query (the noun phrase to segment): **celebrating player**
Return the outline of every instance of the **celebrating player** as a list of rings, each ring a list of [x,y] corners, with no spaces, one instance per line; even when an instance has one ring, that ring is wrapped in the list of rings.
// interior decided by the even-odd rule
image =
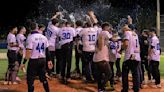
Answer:
[[[10,26],[10,32],[7,37],[7,39],[8,47],[7,45],[8,50],[7,54],[8,60],[9,65],[8,63],[8,69],[5,77],[5,81],[4,84],[17,84],[16,80],[17,72],[19,69],[19,64],[17,60],[17,51],[19,46],[16,40],[16,36],[15,36],[17,32],[17,28],[16,26],[12,26],[11,28]]]
[[[138,67],[137,69],[139,62],[135,60],[136,57],[134,53],[134,44],[136,41],[133,36],[133,34],[130,28],[126,25],[122,28],[122,30],[124,34],[123,45],[124,50],[125,48],[125,52],[124,61],[122,67],[122,84],[123,88],[121,92],[128,92],[129,87],[128,84],[128,76],[129,70],[131,70],[133,78],[133,88],[134,92],[139,92],[139,84]]]
[[[71,76],[70,75],[71,66],[72,60],[72,54],[73,42],[75,35],[75,29],[71,27],[71,23],[67,22],[66,21],[66,26],[62,28],[61,29],[59,32],[60,42],[62,53],[63,61],[62,59],[61,67],[61,71],[62,83],[67,84],[67,83]],[[66,76],[65,77],[66,66],[67,68]]]
[[[45,73],[46,67],[46,53],[49,53],[48,48],[49,45],[48,42],[47,38],[41,34],[37,31],[38,29],[36,28],[38,28],[36,23],[32,23],[31,25],[31,29],[32,29],[31,35],[29,35],[27,39],[26,54],[25,59],[22,65],[20,66],[22,67],[26,66],[24,65],[29,58],[29,60],[27,68],[27,80],[28,88],[28,92],[33,92],[34,90],[34,81],[36,76],[38,75],[40,80],[43,84],[44,88],[46,92],[49,92],[49,88],[48,83],[46,79]],[[49,61],[49,65],[50,63],[52,66],[52,61],[50,61],[50,56],[51,55],[47,54],[47,57]]]
[[[151,45],[149,49],[149,52],[148,53],[150,62],[151,72],[153,76],[153,77],[155,80],[155,87],[160,88],[161,88],[160,81],[160,73],[159,68],[160,54],[160,45],[159,40],[156,34],[156,29],[154,28],[152,28],[148,31],[150,31],[151,40],[151,44],[149,45]]]
[[[110,57],[109,59],[108,45],[107,47],[109,39],[113,36],[111,35],[110,35],[108,31],[110,28],[109,24],[108,23],[104,23],[102,26],[103,31],[101,31],[98,37],[96,48],[96,50],[93,57],[93,61],[95,64],[95,69],[97,78],[98,86],[98,92],[104,92],[105,90],[105,85],[106,83],[112,75],[112,72],[109,65],[109,61]]]

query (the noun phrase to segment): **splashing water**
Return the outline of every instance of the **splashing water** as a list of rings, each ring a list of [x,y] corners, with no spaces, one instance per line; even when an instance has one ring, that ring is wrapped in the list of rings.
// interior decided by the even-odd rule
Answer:
[[[83,4],[81,0],[47,0],[45,4],[43,1],[41,5],[40,3],[40,10],[41,14],[39,15],[44,16],[40,18],[46,17],[46,20],[49,20],[54,14],[54,12],[58,11],[62,12],[62,16],[60,16],[61,21],[62,20],[65,20],[74,22],[78,20],[88,21],[88,17],[87,13],[89,9],[93,10],[98,19],[98,21],[102,23],[102,22],[106,21],[111,23],[113,25],[114,29],[118,30],[119,33],[121,28],[125,23],[127,21],[125,17],[128,15],[130,15],[133,19],[134,22],[133,23],[140,21],[138,18],[142,15],[141,10],[142,12],[142,7],[141,9],[140,5],[136,5],[135,7],[131,9],[117,8],[113,7],[111,3],[110,2],[106,3],[107,0],[90,0],[92,1],[91,3]]]

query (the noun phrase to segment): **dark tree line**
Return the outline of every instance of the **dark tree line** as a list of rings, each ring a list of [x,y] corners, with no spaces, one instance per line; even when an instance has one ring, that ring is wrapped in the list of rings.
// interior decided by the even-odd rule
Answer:
[[[139,18],[144,18],[147,16],[150,18],[154,18],[156,9],[156,0],[3,0],[3,1],[1,0],[0,5],[0,34],[6,34],[7,32],[7,27],[14,24],[21,25],[26,24],[26,21],[29,19],[35,19],[41,16],[45,17],[49,17],[52,16],[55,11],[57,11],[57,7],[58,5],[62,5],[65,8],[70,12],[71,12],[76,8],[84,8],[89,6],[95,3],[111,4],[112,8],[108,12],[109,15],[111,15],[109,19],[114,19],[112,22],[113,23],[117,23],[119,19],[119,17],[123,17],[124,13],[123,13],[124,11],[122,10],[129,10],[124,12],[126,12],[126,14],[132,10],[130,9],[135,9],[139,5],[141,10],[142,11],[144,16],[140,16],[139,14]],[[153,23],[151,23],[152,21],[150,20],[147,22],[145,22],[149,25],[155,25],[155,19]],[[138,23],[143,23],[147,20],[141,20],[143,21],[139,21]],[[102,19],[107,19],[108,16],[107,16]],[[151,14],[154,16],[149,16]],[[141,24],[141,28],[143,28],[142,26]],[[100,15],[103,16],[103,14]],[[111,20],[109,21],[111,22]]]

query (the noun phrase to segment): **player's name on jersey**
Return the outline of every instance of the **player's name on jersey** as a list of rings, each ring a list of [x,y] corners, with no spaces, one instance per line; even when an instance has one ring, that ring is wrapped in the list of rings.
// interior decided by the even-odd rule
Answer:
[[[36,42],[38,40],[43,40],[43,38],[35,38]]]
[[[95,43],[89,43],[89,45],[95,45]]]

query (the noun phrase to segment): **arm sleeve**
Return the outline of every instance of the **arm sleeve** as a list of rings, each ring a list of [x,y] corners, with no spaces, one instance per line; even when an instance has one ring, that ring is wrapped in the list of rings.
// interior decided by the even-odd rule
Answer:
[[[16,43],[16,37],[13,36],[9,39],[9,43]]]
[[[129,34],[126,32],[124,35],[124,40],[129,40],[130,38]]]
[[[48,61],[52,60],[51,59],[50,53],[47,47],[46,50],[46,60]]]
[[[121,51],[121,40],[118,41],[118,46],[117,51]]]
[[[26,49],[30,49],[30,51],[33,47],[33,43],[32,45],[33,42],[31,38],[31,37],[30,35],[27,39],[26,44]]]

